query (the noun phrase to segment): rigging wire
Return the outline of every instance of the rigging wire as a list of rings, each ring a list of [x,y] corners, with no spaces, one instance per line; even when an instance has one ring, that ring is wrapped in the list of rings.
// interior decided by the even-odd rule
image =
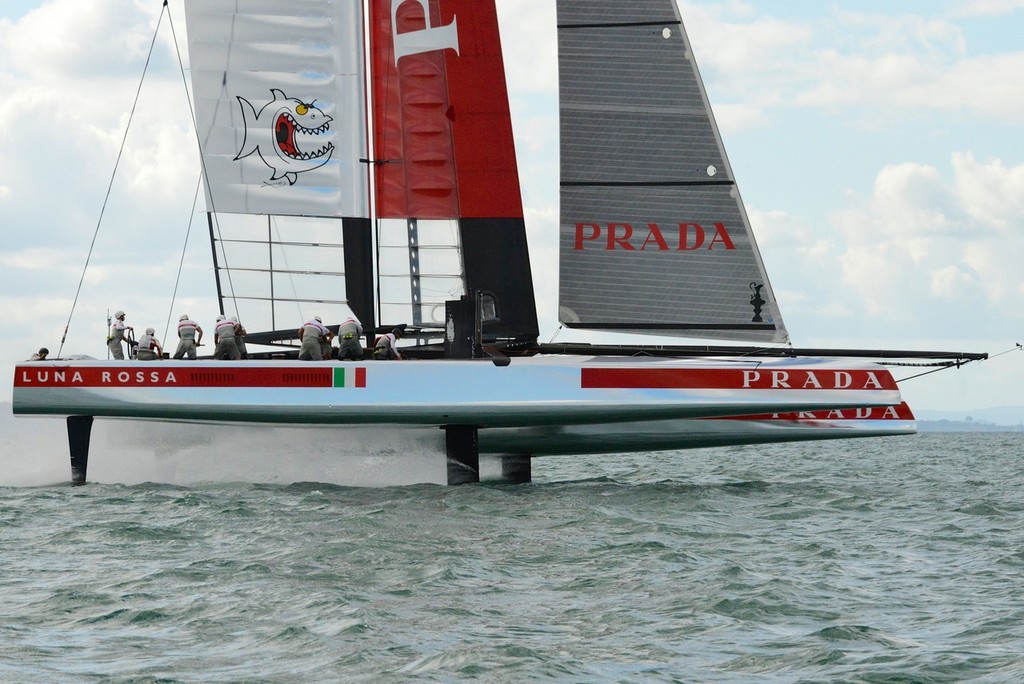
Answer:
[[[901,383],[952,368],[959,368],[971,362],[972,358],[968,360],[962,360],[945,362],[937,364],[884,364],[890,366],[908,366],[931,367],[931,370],[925,371],[920,373],[896,380],[897,384]]]
[[[277,217],[270,217],[270,221],[273,229],[276,233],[279,243],[282,243],[280,254],[285,266],[285,270],[288,274],[288,279],[300,321],[304,322],[307,320],[303,313],[301,304],[298,296],[298,292],[288,259],[288,254],[283,244],[283,237],[280,231],[280,226]],[[273,271],[269,276],[273,279]],[[271,305],[273,308],[273,301]]]
[[[61,356],[77,303],[84,283],[84,279],[91,260],[99,231],[112,190],[118,167],[125,148],[128,135],[139,101],[143,84],[152,58],[157,38],[165,13],[170,14],[165,1],[151,41],[143,71],[135,96],[118,153],[114,165],[88,252],[86,260],[68,317],[58,350],[57,358]]]
[[[195,110],[189,90],[185,69],[173,21],[173,17],[168,10],[168,20],[183,82],[186,96],[196,138],[199,153],[201,169],[201,179],[209,179],[203,152],[203,147],[198,125],[195,115]],[[212,192],[208,192],[208,199],[210,206],[209,214],[213,216],[212,223],[216,225],[217,233],[216,240],[221,246],[221,253],[224,263],[224,268],[228,281],[228,286],[232,294],[231,297],[234,304],[236,317],[238,316],[237,300],[234,296],[234,289],[223,238],[220,232],[220,224],[217,216]],[[168,5],[165,0],[164,7]],[[219,280],[219,275],[214,274]],[[223,308],[223,301],[220,306]],[[226,86],[226,82],[221,85]]]
[[[196,208],[202,184],[202,174],[200,174],[193,202],[178,269],[166,320],[163,336],[164,342],[166,347],[177,291],[180,281],[182,270],[191,230],[194,221]]]
[[[1015,343],[1015,346],[1002,352],[995,354],[990,356],[989,359],[993,359],[1016,351],[1024,351],[1024,345],[1018,342],[1019,343]]]

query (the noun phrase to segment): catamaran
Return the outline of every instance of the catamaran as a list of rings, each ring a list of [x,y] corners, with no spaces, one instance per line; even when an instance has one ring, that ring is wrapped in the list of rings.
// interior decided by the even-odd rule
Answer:
[[[493,0],[185,0],[192,93],[221,311],[265,326],[246,340],[264,350],[243,361],[109,361],[82,359],[19,364],[14,371],[14,413],[64,416],[68,424],[73,483],[85,482],[93,417],[212,423],[333,426],[400,425],[444,429],[449,483],[478,481],[480,453],[499,455],[509,479],[529,480],[532,457],[910,434],[917,428],[884,359],[914,357],[956,366],[985,354],[795,349],[790,342],[674,0],[558,0],[560,131],[559,321],[568,328],[630,334],[629,345],[540,344],[534,281],[554,290],[554,280],[532,274],[495,4]],[[297,361],[294,306],[315,305],[328,323],[357,315],[369,336],[402,324],[406,329],[405,362]],[[747,343],[755,347],[635,344],[636,335],[666,335]]]

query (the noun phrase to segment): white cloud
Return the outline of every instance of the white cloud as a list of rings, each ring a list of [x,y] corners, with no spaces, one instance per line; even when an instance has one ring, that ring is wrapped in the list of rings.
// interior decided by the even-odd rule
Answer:
[[[1019,74],[1024,72],[1024,51],[994,55],[974,54],[961,28],[952,17],[876,14],[836,9],[835,13],[786,21],[765,14],[704,4],[687,6],[685,13],[698,63],[714,87],[715,100],[741,108],[746,115],[729,122],[730,126],[753,126],[775,109],[831,109],[842,106],[842,117],[871,119],[904,117],[906,110],[977,113],[1004,122],[1018,122],[1024,115],[1024,88],[1019,88]]]
[[[21,243],[65,249],[85,249],[95,224],[122,141],[157,21],[153,5],[136,1],[112,4],[95,0],[53,0],[24,15],[18,22],[0,25],[0,82],[8,86],[7,95],[0,103],[0,138],[3,154],[0,183],[8,189],[6,204],[13,216],[25,216],[6,246],[13,250]],[[162,70],[152,68],[143,86],[108,209],[119,220],[105,221],[102,239],[132,226],[123,222],[125,213],[145,214],[150,226],[163,212],[162,202],[172,206],[193,195],[198,175],[196,144],[191,128],[183,80],[177,70],[168,68],[170,36],[165,20],[155,56],[166,64]],[[40,222],[48,227],[45,231],[31,229]]]
[[[688,35],[692,43],[697,62],[701,69],[710,68],[739,73],[763,74],[782,71],[792,65],[795,58],[804,52],[813,40],[813,29],[806,25],[783,21],[770,17],[759,17],[748,22],[735,22],[722,18],[724,13],[713,8],[702,7],[691,10],[685,17]]]
[[[831,51],[820,54],[819,63],[825,66],[818,80],[796,96],[796,103],[808,107],[826,107],[836,105],[873,105],[873,112],[893,113],[902,109],[954,112],[973,111],[1002,121],[1017,121],[1024,113],[1024,95],[1016,80],[1024,67],[1024,52],[995,56],[982,56],[953,60],[929,60],[920,55],[892,54],[865,56],[841,54]]]
[[[835,15],[837,22],[833,42],[849,49],[865,53],[887,54],[912,52],[936,55],[950,54],[961,55],[965,53],[967,44],[962,31],[957,24],[947,19],[933,16],[906,14],[877,14],[837,9]]]
[[[1024,213],[1024,164],[1008,169],[1001,160],[994,160],[986,164],[978,164],[971,153],[954,153],[952,163],[957,187],[969,215],[981,225],[994,228],[1001,232],[1012,230],[1019,231]]]
[[[974,274],[966,271],[955,265],[950,265],[933,272],[930,287],[931,293],[937,297],[948,298],[956,298],[963,292],[976,286],[977,280]]]
[[[525,92],[542,93],[549,96],[558,92],[557,70],[550,67],[557,62],[556,25],[555,3],[546,0],[497,0],[496,5],[501,33],[503,56],[509,89]],[[529,21],[524,21],[524,17],[529,17]]]
[[[957,17],[994,17],[1001,16],[1024,9],[1024,0],[958,0],[949,11],[950,16]]]
[[[25,14],[19,21],[0,26],[0,45],[10,69],[37,84],[49,84],[68,81],[72,77],[94,80],[98,74],[126,74],[132,59],[144,57],[152,39],[159,7],[141,0],[123,0],[113,3],[96,0],[52,0]]]
[[[970,154],[957,154],[952,157],[953,183],[944,182],[937,169],[921,164],[903,164],[886,167],[879,172],[871,197],[859,207],[837,214],[833,219],[844,235],[846,247],[839,258],[845,284],[858,292],[868,310],[875,315],[893,311],[893,302],[912,298],[923,310],[910,314],[926,320],[925,312],[934,307],[948,313],[951,320],[985,321],[988,328],[1024,326],[1024,315],[1016,304],[1015,284],[1020,281],[1020,264],[1024,259],[1024,242],[1009,238],[1002,226],[1024,224],[1024,210],[1020,198],[1024,165],[1008,169],[998,160],[979,165]],[[928,274],[927,283],[917,278],[920,273]],[[1002,178],[1003,182],[985,182],[992,178]]]

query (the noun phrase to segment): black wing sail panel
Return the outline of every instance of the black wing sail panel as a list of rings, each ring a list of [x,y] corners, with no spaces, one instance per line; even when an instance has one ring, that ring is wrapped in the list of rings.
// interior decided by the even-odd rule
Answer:
[[[561,187],[559,316],[562,323],[571,327],[761,342],[786,342],[787,336],[686,36],[674,0],[621,3],[616,0],[558,0],[560,85]]]

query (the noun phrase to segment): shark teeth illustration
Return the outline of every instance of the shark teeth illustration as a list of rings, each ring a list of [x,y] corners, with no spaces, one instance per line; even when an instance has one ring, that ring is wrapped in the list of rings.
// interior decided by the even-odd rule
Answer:
[[[329,142],[313,151],[299,152],[300,145],[298,139],[305,136],[316,136],[329,133],[330,123],[326,123],[316,128],[309,128],[304,126],[289,113],[285,112],[281,115],[291,124],[291,138],[295,152],[282,148],[283,152],[290,158],[306,161],[330,155],[335,146]]]
[[[295,185],[299,174],[319,168],[329,163],[335,148],[330,124],[333,118],[311,102],[307,103],[297,98],[289,98],[281,89],[271,89],[272,99],[257,111],[250,101],[241,96],[236,96],[240,106],[244,128],[244,138],[234,161],[243,160],[254,154],[273,171],[268,184],[274,184],[285,179],[288,185]]]
[[[329,143],[325,146],[316,151],[303,153],[296,158],[304,160],[316,159],[330,154],[333,148],[332,144]]]

